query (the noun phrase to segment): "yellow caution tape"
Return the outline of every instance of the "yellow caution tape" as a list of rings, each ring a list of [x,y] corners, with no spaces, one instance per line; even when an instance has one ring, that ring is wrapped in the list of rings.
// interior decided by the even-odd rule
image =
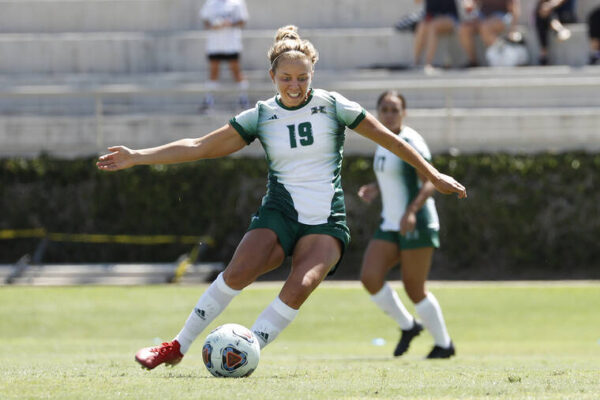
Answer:
[[[34,229],[12,230],[0,230],[0,239],[6,239],[27,238],[40,238],[46,236],[46,231],[42,228],[38,228]]]
[[[199,254],[201,244],[197,244],[192,250],[187,257],[184,258],[178,265],[175,270],[174,277],[173,275],[172,282],[175,283],[179,282],[186,272],[190,265],[195,262]]]
[[[212,238],[208,236],[190,236],[168,235],[119,235],[95,234],[49,233],[43,228],[35,229],[11,230],[0,230],[0,240],[5,239],[38,238],[46,238],[51,241],[64,242],[97,243],[113,243],[126,244],[153,245],[177,243],[184,244],[195,244],[202,242],[212,246],[214,242]]]

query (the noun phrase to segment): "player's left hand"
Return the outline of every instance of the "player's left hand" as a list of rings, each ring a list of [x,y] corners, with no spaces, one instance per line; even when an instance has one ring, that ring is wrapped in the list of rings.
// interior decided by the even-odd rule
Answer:
[[[445,194],[449,194],[456,193],[459,199],[466,198],[467,196],[466,188],[452,177],[444,174],[440,174],[438,180],[432,182],[437,190],[441,193]]]
[[[414,231],[414,230],[416,226],[416,221],[417,221],[415,213],[409,210],[407,210],[403,216],[400,222],[400,231],[402,235],[405,235],[410,232]]]

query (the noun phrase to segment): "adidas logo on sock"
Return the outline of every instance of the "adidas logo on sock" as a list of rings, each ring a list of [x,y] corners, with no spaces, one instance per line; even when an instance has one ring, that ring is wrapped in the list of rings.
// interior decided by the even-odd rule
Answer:
[[[201,309],[197,308],[195,308],[194,311],[198,317],[199,317],[203,320],[207,319],[206,318],[205,311]]]
[[[264,342],[266,343],[268,342],[269,334],[265,332],[261,332],[256,331],[252,332]]]
[[[278,119],[277,115],[274,115],[272,116],[267,120],[274,120]]]

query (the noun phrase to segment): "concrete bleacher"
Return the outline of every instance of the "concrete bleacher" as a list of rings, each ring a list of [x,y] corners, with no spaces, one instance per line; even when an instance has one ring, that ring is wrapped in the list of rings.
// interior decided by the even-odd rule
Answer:
[[[409,103],[408,124],[425,133],[431,141],[430,145],[435,153],[454,148],[467,152],[486,151],[530,151],[561,150],[560,143],[567,149],[599,150],[600,142],[595,137],[600,129],[600,69],[596,67],[580,68],[575,74],[570,67],[527,67],[515,69],[498,69],[484,68],[467,71],[451,71],[432,77],[419,72],[368,70],[340,73],[318,72],[314,85],[338,91],[359,102],[372,112],[377,94],[389,88],[398,88],[407,96]],[[233,114],[234,110],[218,109],[211,115],[199,115],[195,111],[203,93],[203,84],[176,84],[163,88],[153,88],[142,80],[135,85],[119,85],[105,86],[106,92],[80,89],[77,96],[68,97],[68,85],[53,87],[54,93],[46,92],[46,99],[52,106],[59,99],[69,100],[81,107],[79,115],[28,114],[24,115],[0,115],[0,155],[34,155],[42,148],[51,154],[73,156],[96,154],[110,144],[120,143],[133,147],[153,146],[184,137],[199,136],[223,125]],[[374,145],[353,134],[348,134],[346,153],[371,154]],[[252,94],[253,100],[272,96],[273,85],[264,78],[254,77]],[[94,114],[94,99],[104,95],[106,104],[101,115]],[[261,155],[261,150],[254,144],[240,154]],[[225,98],[229,93],[223,92],[221,97]]]
[[[193,30],[201,27],[197,12],[205,0],[0,0],[0,32],[9,33],[107,32],[111,31],[134,32],[151,32]],[[367,1],[347,0],[304,0],[300,3],[284,1],[260,0],[247,0],[250,17],[247,29],[273,29],[279,26],[292,23],[306,29],[323,28],[355,28],[392,27],[401,16],[421,7],[413,0],[371,0]],[[577,11],[579,19],[582,23],[591,10],[600,4],[597,0],[577,0]],[[518,22],[522,25],[529,25],[536,0],[521,0],[522,13]]]
[[[197,17],[197,10],[202,5],[202,0],[6,0],[0,3],[0,73],[14,74],[33,73],[49,74],[72,73],[136,73],[186,71],[205,72],[204,47],[206,36]],[[403,15],[418,7],[412,0],[387,1],[383,0],[342,0],[334,1],[304,0],[301,7],[291,7],[289,2],[272,2],[268,0],[253,0],[248,4],[251,18],[244,36],[244,66],[248,69],[260,69],[266,66],[265,53],[278,26],[290,23],[298,25],[306,37],[314,42],[324,55],[320,65],[326,69],[367,67],[374,65],[409,65],[412,60],[412,33],[393,31],[392,26]],[[553,53],[551,59],[555,64],[584,65],[587,53],[587,38],[584,25],[573,26],[574,37],[559,51]],[[537,41],[530,26],[534,0],[523,0],[520,25],[524,27],[533,59],[537,57]],[[600,0],[579,1],[578,14],[582,22],[593,6],[600,6]],[[460,52],[455,39],[443,41],[439,53],[444,54],[449,47],[454,54]],[[464,59],[457,57],[456,65]]]
[[[205,34],[196,15],[203,0],[4,0],[0,5],[0,156],[22,155],[31,156],[43,151],[68,157],[95,154],[116,141],[138,147],[158,144],[181,137],[197,136],[225,123],[235,111],[229,108],[235,97],[232,86],[226,83],[221,87],[221,107],[213,115],[197,115],[197,107],[205,91],[206,62],[204,52]],[[243,66],[249,76],[251,101],[273,95],[273,87],[268,78],[266,53],[277,27],[289,23],[299,25],[302,35],[314,42],[321,54],[314,86],[338,91],[371,109],[378,94],[386,88],[400,88],[408,96],[411,116],[408,122],[418,129],[440,131],[439,142],[430,144],[438,152],[453,147],[466,151],[490,150],[537,151],[556,146],[556,141],[548,140],[547,135],[561,135],[564,129],[577,129],[576,137],[563,146],[594,148],[585,142],[598,128],[600,72],[596,67],[583,67],[587,58],[587,36],[581,23],[573,27],[573,38],[563,43],[552,42],[550,60],[565,67],[460,70],[442,71],[437,76],[427,76],[421,71],[389,71],[412,62],[412,33],[395,31],[392,26],[403,15],[418,7],[413,0],[339,0],[333,1],[305,0],[300,5],[291,1],[249,0],[248,5],[251,18],[244,34]],[[462,63],[456,37],[443,39],[436,59],[455,65]],[[359,139],[348,140],[346,151],[368,153],[373,148]],[[526,27],[531,16],[534,0],[522,0],[521,25]],[[600,0],[579,1],[578,13],[581,21]],[[510,125],[513,132],[516,142],[506,135],[505,127]],[[533,57],[536,44],[528,35]],[[229,80],[228,71],[223,67],[224,82]],[[530,145],[521,143],[523,138],[529,138]]]

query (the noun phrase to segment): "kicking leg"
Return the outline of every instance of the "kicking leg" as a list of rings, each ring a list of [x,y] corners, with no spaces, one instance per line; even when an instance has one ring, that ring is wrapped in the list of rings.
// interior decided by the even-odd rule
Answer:
[[[275,268],[280,265],[284,258],[284,253],[274,232],[268,229],[255,229],[246,233],[227,268],[217,278],[201,296],[182,329],[172,342],[164,343],[160,346],[141,349],[136,355],[136,361],[146,368],[151,369],[163,363],[174,365],[178,363],[197,337],[227,306],[236,295],[240,293],[242,289],[252,283],[258,276]]]

